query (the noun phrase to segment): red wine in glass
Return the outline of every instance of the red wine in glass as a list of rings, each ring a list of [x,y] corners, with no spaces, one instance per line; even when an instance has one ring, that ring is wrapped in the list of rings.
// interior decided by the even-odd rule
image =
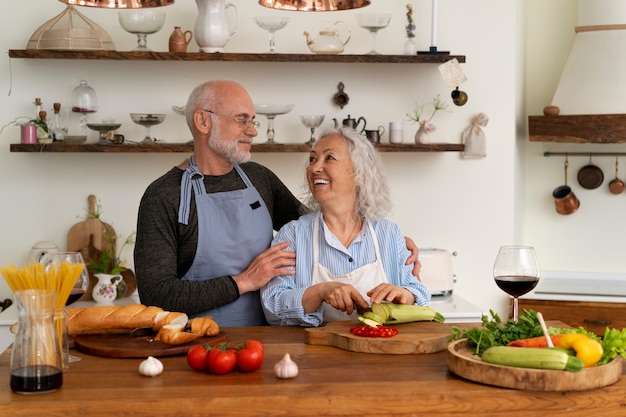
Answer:
[[[518,323],[518,297],[527,293],[537,286],[540,275],[540,267],[534,249],[529,246],[502,246],[499,251],[494,264],[493,275],[495,281],[498,287],[508,294],[513,297],[513,318],[514,322]]]
[[[67,306],[72,304],[77,301],[84,295],[85,291],[84,289],[80,288],[73,288],[70,293],[67,300],[65,305]]]
[[[527,293],[534,289],[537,285],[539,281],[539,277],[533,276],[498,276],[494,278],[497,286],[505,292],[513,297],[518,297]]]

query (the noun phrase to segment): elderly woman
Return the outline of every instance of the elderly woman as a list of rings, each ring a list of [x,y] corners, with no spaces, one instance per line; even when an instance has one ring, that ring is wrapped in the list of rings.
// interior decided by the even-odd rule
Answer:
[[[261,288],[262,304],[267,321],[273,325],[318,326],[324,322],[350,319],[360,311],[369,308],[370,303],[391,302],[401,304],[428,305],[431,296],[426,288],[412,273],[412,266],[404,264],[409,254],[404,239],[397,225],[383,217],[391,210],[389,190],[379,154],[367,139],[352,129],[346,127],[324,131],[312,148],[306,173],[310,194],[307,203],[314,211],[288,223],[280,229],[272,243],[290,242],[288,250],[296,252],[295,274],[277,276]]]

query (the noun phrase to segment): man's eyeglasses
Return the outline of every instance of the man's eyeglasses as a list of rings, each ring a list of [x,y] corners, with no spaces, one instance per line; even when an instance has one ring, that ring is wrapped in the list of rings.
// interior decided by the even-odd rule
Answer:
[[[219,114],[211,110],[203,109],[203,111],[216,115],[216,116],[225,118],[233,121],[238,123],[246,130],[250,128],[250,126],[254,126],[257,130],[260,126],[260,122],[255,120],[248,120],[240,118],[235,118],[230,116]]]

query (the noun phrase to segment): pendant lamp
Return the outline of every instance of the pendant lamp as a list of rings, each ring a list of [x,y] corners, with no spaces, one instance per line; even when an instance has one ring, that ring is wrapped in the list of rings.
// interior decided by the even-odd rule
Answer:
[[[275,9],[289,11],[302,11],[311,12],[334,11],[356,9],[370,5],[370,0],[259,0],[259,4],[262,6]]]
[[[133,9],[166,6],[173,4],[175,0],[58,0],[69,5],[101,8],[124,9]]]

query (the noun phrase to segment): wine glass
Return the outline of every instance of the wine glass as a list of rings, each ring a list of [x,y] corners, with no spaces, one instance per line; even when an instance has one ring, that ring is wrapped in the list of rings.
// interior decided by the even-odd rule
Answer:
[[[254,17],[256,24],[261,28],[269,32],[269,52],[275,52],[275,32],[285,27],[289,22],[289,17],[263,16],[261,17]]]
[[[134,123],[141,125],[145,127],[145,136],[141,143],[150,144],[157,141],[151,137],[151,127],[159,124],[163,122],[166,116],[165,114],[152,114],[134,113],[130,113],[130,117]]]
[[[389,24],[391,18],[391,14],[377,13],[357,13],[356,16],[358,24],[363,28],[368,30],[370,32],[371,42],[371,51],[366,54],[371,55],[381,55],[376,50],[376,40],[377,32],[382,29],[386,28]]]
[[[276,116],[288,113],[294,108],[294,104],[254,104],[255,112],[262,115],[266,116],[268,122],[267,133],[267,141],[263,144],[277,144],[274,140],[275,136],[274,125],[274,120]]]
[[[147,35],[156,33],[163,27],[165,20],[165,12],[152,10],[138,9],[140,10],[130,10],[118,12],[119,23],[125,31],[137,35],[137,47],[132,51],[152,51],[147,46]]]
[[[314,133],[316,128],[320,126],[324,119],[325,115],[300,115],[300,119],[302,123],[303,123],[305,127],[310,128],[311,135],[309,140],[304,143],[311,145],[315,142],[315,138]]]
[[[69,262],[72,264],[82,264],[83,266],[82,272],[72,286],[70,292],[65,301],[65,306],[71,305],[82,297],[87,290],[89,283],[89,274],[81,252],[47,252],[39,261],[43,266],[45,271],[53,267],[58,271],[63,262]],[[82,360],[82,358],[74,355],[68,354],[68,362],[71,363]],[[64,344],[67,340],[65,338]]]
[[[493,276],[498,287],[508,294],[513,297],[513,319],[517,324],[519,315],[518,310],[518,297],[529,292],[537,286],[540,276],[540,267],[533,247],[525,246],[502,246],[499,250],[493,269]]]

